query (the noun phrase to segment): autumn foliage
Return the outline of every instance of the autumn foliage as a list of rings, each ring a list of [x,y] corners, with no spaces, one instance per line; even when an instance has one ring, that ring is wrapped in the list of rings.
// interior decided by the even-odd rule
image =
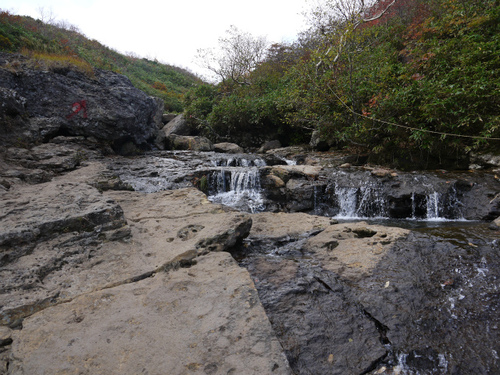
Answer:
[[[322,12],[310,29],[301,34],[298,41],[290,45],[272,45],[267,56],[248,77],[252,85],[227,87],[217,86],[209,99],[190,94],[187,109],[191,115],[223,137],[236,133],[238,129],[253,129],[262,134],[271,134],[284,142],[302,142],[315,130],[330,146],[339,148],[354,147],[362,149],[375,160],[399,166],[428,167],[465,157],[468,152],[476,149],[496,151],[500,149],[500,3],[494,0],[398,0],[380,17],[376,18],[393,0],[382,0],[355,13],[340,12],[332,0],[331,14]],[[196,113],[196,104],[204,100],[204,114]],[[207,112],[207,100],[212,110]]]

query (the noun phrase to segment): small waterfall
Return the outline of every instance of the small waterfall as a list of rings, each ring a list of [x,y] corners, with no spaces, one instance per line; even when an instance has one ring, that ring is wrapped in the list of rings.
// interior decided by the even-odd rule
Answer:
[[[426,207],[426,211],[427,213],[426,218],[429,220],[435,220],[440,219],[439,210],[439,194],[436,192],[434,192],[428,195],[427,194]]]
[[[361,219],[374,218],[381,219],[398,218],[422,221],[432,221],[463,220],[463,215],[461,211],[462,204],[458,192],[454,186],[449,186],[445,191],[439,192],[432,189],[431,184],[427,185],[424,180],[415,184],[416,189],[406,196],[391,197],[391,190],[383,183],[367,174],[356,176],[337,171],[334,175],[335,184],[330,185],[330,203],[333,208],[333,217],[341,219]]]
[[[209,180],[209,194],[208,199],[214,203],[218,203],[245,211],[253,212],[258,212],[264,209],[259,169],[256,167],[251,167],[247,168],[223,168],[213,172]]]
[[[375,217],[382,218],[387,217],[385,199],[380,189],[373,185],[368,184],[359,188],[355,187],[345,187],[335,186],[335,191],[336,201],[339,208],[339,212],[335,217],[346,219]]]
[[[223,157],[216,159],[212,160],[212,165],[215,167],[261,167],[266,165],[265,161],[260,158],[249,158],[238,156],[231,156],[227,157]]]

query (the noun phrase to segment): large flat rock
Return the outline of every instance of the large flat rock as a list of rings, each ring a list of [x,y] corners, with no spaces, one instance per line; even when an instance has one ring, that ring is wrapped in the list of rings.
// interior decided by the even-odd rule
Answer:
[[[250,235],[252,239],[270,239],[274,240],[282,238],[297,239],[308,233],[321,231],[330,226],[331,221],[328,217],[310,215],[303,213],[273,213],[265,212],[252,215],[253,223]]]
[[[365,222],[357,222],[355,223],[342,223],[328,227],[322,232],[315,236],[310,238],[304,245],[304,249],[314,255],[315,259],[320,260],[323,266],[327,270],[332,271],[344,278],[355,279],[359,279],[370,274],[396,242],[407,237],[410,231],[402,228],[376,225],[370,225]]]
[[[248,234],[251,224],[250,216],[209,203],[204,194],[193,188],[149,194],[133,192],[111,192],[103,194],[80,180],[95,178],[94,172],[101,169],[93,167],[90,171],[84,168],[76,178],[66,177],[73,182],[62,183],[58,180],[45,184],[20,188],[10,193],[12,197],[1,201],[2,215],[0,220],[3,236],[11,241],[4,240],[2,250],[4,263],[0,270],[2,285],[0,293],[0,323],[9,325],[39,310],[60,302],[67,301],[81,294],[139,280],[162,270],[167,270],[188,264],[199,255],[214,251],[223,251],[229,249]],[[112,219],[116,220],[96,220],[101,217]],[[106,227],[112,223],[112,230]],[[50,236],[46,228],[51,228]]]
[[[10,365],[9,374],[121,374],[290,374],[288,365],[259,300],[256,290],[246,270],[240,268],[228,253],[211,253],[198,258],[196,265],[168,273],[158,273],[154,277],[81,296],[70,302],[47,309],[24,320],[23,329],[13,333],[13,361]]]

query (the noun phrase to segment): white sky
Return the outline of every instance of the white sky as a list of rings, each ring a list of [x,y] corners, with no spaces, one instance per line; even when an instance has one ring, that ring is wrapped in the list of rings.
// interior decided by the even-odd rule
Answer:
[[[304,27],[305,18],[303,14],[308,8],[308,0],[145,0],[134,1],[102,0],[0,0],[0,9],[21,15],[28,15],[36,19],[41,19],[40,9],[44,10],[45,15],[51,15],[58,21],[64,20],[78,27],[88,38],[97,40],[103,44],[122,53],[132,52],[140,56],[189,69],[203,75],[203,70],[194,62],[197,49],[202,48],[216,47],[218,38],[224,35],[226,30],[232,25],[255,36],[266,36],[269,42],[292,41]]]

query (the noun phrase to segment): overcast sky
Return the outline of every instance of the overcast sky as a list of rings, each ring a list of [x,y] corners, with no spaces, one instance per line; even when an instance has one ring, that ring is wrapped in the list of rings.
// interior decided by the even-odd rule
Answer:
[[[270,42],[293,41],[298,32],[304,29],[304,13],[310,5],[310,1],[306,0],[149,0],[128,1],[108,0],[1,0],[0,9],[9,11],[15,14],[26,15],[41,19],[41,8],[46,17],[51,14],[58,21],[64,20],[77,27],[90,39],[95,39],[105,45],[122,53],[132,52],[140,56],[189,69],[200,74],[204,74],[194,61],[197,49],[217,46],[217,41],[232,25],[255,36],[266,36]]]

